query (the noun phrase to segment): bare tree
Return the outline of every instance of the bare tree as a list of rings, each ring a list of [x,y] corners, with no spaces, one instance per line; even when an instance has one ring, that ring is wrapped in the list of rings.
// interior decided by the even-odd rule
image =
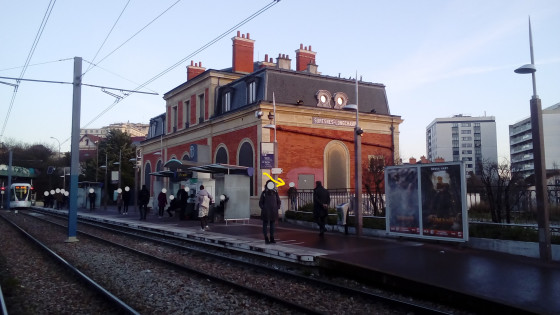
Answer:
[[[372,156],[363,164],[367,164],[364,168],[367,170],[365,176],[365,184],[364,184],[371,202],[374,208],[374,216],[383,215],[385,207],[383,196],[384,192],[384,173],[386,165],[392,165],[391,157],[384,154]]]
[[[483,184],[486,197],[490,210],[492,221],[498,223],[503,222],[503,216],[505,213],[505,219],[506,223],[511,223],[511,212],[512,208],[520,199],[519,189],[522,185],[522,179],[518,172],[514,172],[508,160],[504,159],[500,164],[490,162],[485,160],[481,163],[480,168],[483,172],[480,176],[480,180]]]

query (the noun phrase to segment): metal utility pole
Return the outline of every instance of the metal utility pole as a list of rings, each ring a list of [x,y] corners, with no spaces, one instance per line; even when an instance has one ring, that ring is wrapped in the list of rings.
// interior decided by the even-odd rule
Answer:
[[[77,242],[77,199],[79,168],[79,151],[80,129],[81,96],[82,66],[82,57],[74,57],[73,90],[72,119],[71,152],[70,188],[70,192],[68,218],[68,237],[67,242]]]

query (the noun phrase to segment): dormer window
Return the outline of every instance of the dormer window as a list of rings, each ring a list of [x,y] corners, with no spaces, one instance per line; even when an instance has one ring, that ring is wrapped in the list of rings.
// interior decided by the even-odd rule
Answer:
[[[248,83],[248,104],[254,103],[256,100],[256,82],[254,81],[252,81]]]
[[[233,92],[229,91],[225,93],[224,92],[223,101],[223,111],[224,113],[230,111],[231,107],[231,99],[232,93]]]

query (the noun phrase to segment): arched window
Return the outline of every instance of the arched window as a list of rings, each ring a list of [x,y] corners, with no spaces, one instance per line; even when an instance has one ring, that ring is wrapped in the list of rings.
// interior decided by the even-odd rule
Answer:
[[[222,146],[217,149],[216,154],[215,163],[229,164],[228,163],[228,154],[226,148],[223,146]]]
[[[324,156],[325,166],[325,187],[329,189],[334,189],[349,188],[349,153],[347,148],[341,141],[331,141],[325,148]]]
[[[252,146],[250,142],[246,141],[240,147],[239,152],[238,165],[241,166],[250,167],[254,167],[254,151]],[[254,176],[250,176],[250,196],[254,196]]]

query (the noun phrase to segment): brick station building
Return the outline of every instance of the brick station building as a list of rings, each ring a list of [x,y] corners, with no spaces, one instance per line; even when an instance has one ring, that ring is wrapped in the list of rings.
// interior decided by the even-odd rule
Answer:
[[[275,61],[266,54],[263,61],[254,62],[254,41],[249,34],[238,33],[233,39],[232,68],[219,70],[203,68],[201,63],[191,63],[187,68],[187,81],[164,94],[166,104],[165,113],[151,119],[148,137],[141,144],[140,184],[146,184],[154,198],[164,186],[172,193],[176,193],[181,180],[191,175],[185,170],[188,165],[219,163],[250,167],[255,170],[250,179],[251,214],[259,214],[258,198],[268,178],[264,173],[270,174],[274,165],[274,141],[276,137],[276,167],[283,170],[278,176],[287,184],[278,188],[282,199],[287,199],[288,183],[293,182],[298,190],[314,188],[315,181],[320,180],[327,189],[354,188],[354,131],[356,111],[343,110],[344,106],[357,103],[356,83],[358,87],[359,126],[362,130],[362,166],[366,169],[368,159],[382,157],[398,158],[400,116],[391,115],[384,85],[325,75],[321,74],[315,61],[316,51],[302,45],[295,51],[296,69],[292,70],[289,55],[279,54]],[[170,161],[182,163],[185,167],[175,168],[171,177],[159,176],[172,173],[166,167]],[[288,207],[284,200],[283,207]]]

